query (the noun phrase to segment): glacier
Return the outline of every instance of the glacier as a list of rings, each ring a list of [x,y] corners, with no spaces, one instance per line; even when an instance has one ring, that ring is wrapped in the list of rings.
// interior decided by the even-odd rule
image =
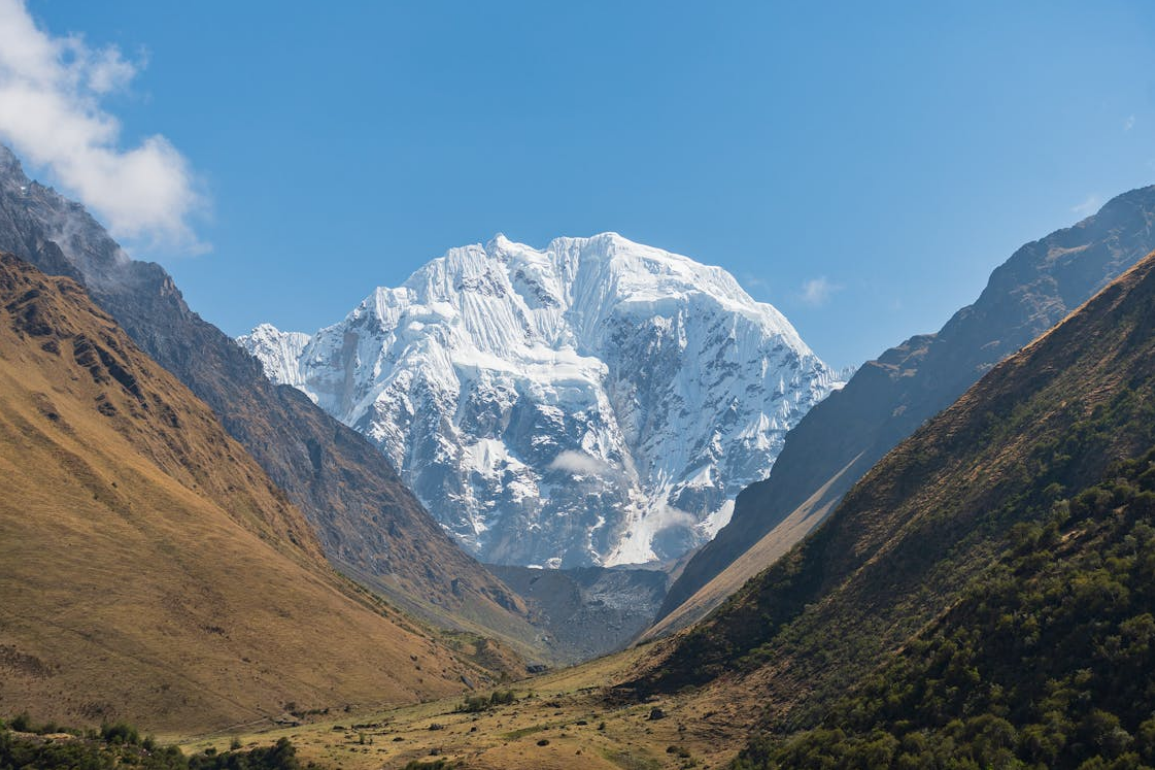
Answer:
[[[455,248],[419,269],[399,288],[378,288],[338,323],[309,335],[263,324],[237,341],[259,359],[271,380],[299,388],[324,409],[374,441],[441,524],[481,560],[492,563],[557,567],[639,564],[675,560],[710,539],[729,519],[738,492],[767,475],[789,431],[812,406],[842,384],[842,379],[816,356],[778,309],[752,299],[727,271],[606,232],[589,238],[557,238],[540,250],[498,235],[488,243]]]

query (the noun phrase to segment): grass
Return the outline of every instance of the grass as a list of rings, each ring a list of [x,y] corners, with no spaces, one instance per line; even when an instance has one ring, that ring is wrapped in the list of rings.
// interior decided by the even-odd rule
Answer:
[[[632,752],[615,749],[607,749],[602,752],[604,757],[618,767],[628,770],[660,770],[662,763],[651,757],[637,754]]]

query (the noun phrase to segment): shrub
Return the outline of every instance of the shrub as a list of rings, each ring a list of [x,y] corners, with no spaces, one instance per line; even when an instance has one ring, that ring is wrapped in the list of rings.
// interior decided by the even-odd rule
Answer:
[[[500,705],[509,705],[517,702],[516,694],[511,690],[506,691],[495,691],[487,698],[481,695],[467,696],[461,705],[454,710],[459,713],[478,713],[486,711]]]
[[[119,744],[136,745],[140,745],[140,737],[136,728],[126,723],[116,723],[111,725],[107,724],[101,726],[100,737],[108,743]]]

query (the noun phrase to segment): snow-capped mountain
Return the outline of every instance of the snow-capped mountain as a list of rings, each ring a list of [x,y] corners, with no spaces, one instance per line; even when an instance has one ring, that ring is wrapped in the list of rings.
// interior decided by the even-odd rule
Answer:
[[[558,238],[541,251],[499,236],[487,244],[453,249],[419,269],[399,289],[379,288],[339,323],[309,337],[263,325],[238,341],[261,360],[271,379],[299,387],[326,410],[374,440],[436,517],[483,561],[558,566],[640,563],[677,557],[707,540],[728,520],[737,492],[766,476],[791,426],[840,383],[836,374],[815,356],[780,312],[751,298],[726,271],[607,233],[590,238]]]
[[[251,333],[237,338],[243,347],[260,360],[268,378],[279,384],[286,384],[306,391],[305,383],[299,362],[305,348],[311,340],[308,334],[297,332],[283,332],[268,324],[262,324],[253,329]]]

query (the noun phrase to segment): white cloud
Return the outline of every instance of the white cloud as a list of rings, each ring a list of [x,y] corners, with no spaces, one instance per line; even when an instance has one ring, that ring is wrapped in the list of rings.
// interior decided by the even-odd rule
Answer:
[[[1134,126],[1136,122],[1136,119],[1134,115],[1129,115],[1125,120],[1123,126],[1123,131],[1126,132],[1130,131]]]
[[[651,525],[656,532],[673,527],[694,527],[698,522],[697,518],[687,512],[663,502],[658,504],[648,512],[647,517],[653,520]]]
[[[58,183],[100,216],[115,236],[150,246],[174,247],[186,251],[202,250],[189,221],[204,205],[187,161],[162,135],[149,136],[134,148],[119,149],[120,124],[100,103],[103,96],[126,89],[144,63],[126,60],[116,47],[91,49],[80,36],[53,36],[36,25],[22,0],[0,0],[0,138],[33,165],[47,168]]]
[[[1098,211],[1102,204],[1102,202],[1098,195],[1091,194],[1084,201],[1071,207],[1071,212],[1082,217],[1086,217]]]
[[[820,277],[805,281],[802,286],[800,298],[803,303],[814,307],[821,307],[828,303],[833,293],[839,291],[842,287],[831,282],[824,275]]]
[[[562,470],[575,475],[602,475],[609,467],[606,463],[585,453],[569,450],[564,450],[547,466],[551,469]]]

